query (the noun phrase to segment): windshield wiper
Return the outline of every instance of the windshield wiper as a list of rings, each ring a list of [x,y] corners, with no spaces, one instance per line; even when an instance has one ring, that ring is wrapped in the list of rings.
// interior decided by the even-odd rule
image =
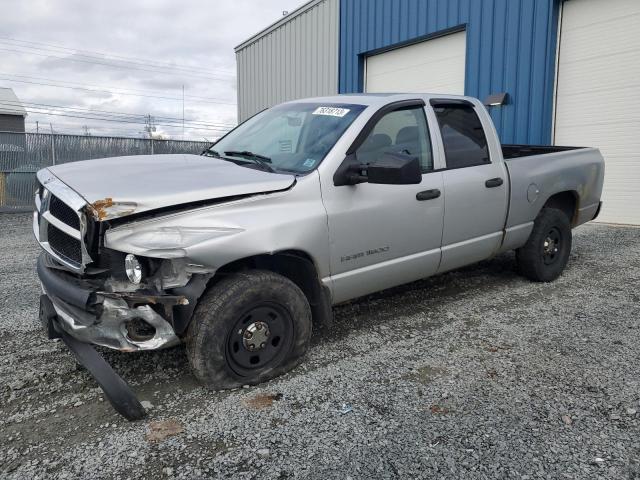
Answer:
[[[209,149],[205,149],[201,154],[203,156],[207,156],[217,158],[222,158],[220,154],[217,151]]]
[[[271,158],[258,154],[255,153],[250,151],[245,150],[243,151],[226,151],[224,152],[226,155],[237,156],[255,159],[259,159],[265,162],[270,163],[271,163]]]
[[[269,172],[274,173],[274,169],[268,164],[271,163],[271,159],[268,157],[245,150],[246,151],[224,151],[225,155],[241,157],[246,158],[253,160],[263,169]]]

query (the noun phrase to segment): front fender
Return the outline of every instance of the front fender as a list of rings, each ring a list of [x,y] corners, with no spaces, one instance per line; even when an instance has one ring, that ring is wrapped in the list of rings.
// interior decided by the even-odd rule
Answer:
[[[314,172],[299,180],[291,190],[250,197],[227,203],[207,206],[192,210],[127,224],[108,230],[105,234],[104,247],[148,257],[171,259],[182,258],[189,264],[213,272],[222,266],[246,257],[290,250],[307,251],[316,265],[321,278],[329,276],[329,237],[326,211],[321,199],[318,173]]]

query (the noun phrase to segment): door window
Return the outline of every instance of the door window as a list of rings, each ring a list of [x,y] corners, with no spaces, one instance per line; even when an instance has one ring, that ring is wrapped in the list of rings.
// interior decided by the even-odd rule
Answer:
[[[433,161],[431,145],[425,114],[422,107],[414,107],[393,111],[382,117],[356,152],[358,160],[363,163],[371,163],[379,159],[386,152],[398,153],[418,157],[423,173],[433,170]]]
[[[438,121],[443,141],[446,159],[447,168],[459,168],[486,164],[491,163],[485,133],[479,118],[472,107],[465,105],[448,105],[434,108]]]

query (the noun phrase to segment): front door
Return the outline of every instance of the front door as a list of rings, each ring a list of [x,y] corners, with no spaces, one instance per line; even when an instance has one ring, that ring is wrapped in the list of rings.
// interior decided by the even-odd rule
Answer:
[[[330,242],[330,269],[335,303],[428,276],[436,272],[439,264],[443,217],[443,173],[434,171],[430,136],[423,105],[417,105],[391,111],[383,115],[355,153],[360,164],[374,161],[387,151],[406,154],[419,157],[423,173],[421,183],[412,185],[385,185],[364,183],[348,186],[323,185],[323,199],[328,215]]]

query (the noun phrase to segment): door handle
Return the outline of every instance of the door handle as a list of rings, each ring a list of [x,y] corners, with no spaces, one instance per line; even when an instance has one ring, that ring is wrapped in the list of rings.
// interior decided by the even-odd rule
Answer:
[[[428,190],[420,192],[416,194],[416,199],[419,201],[423,201],[433,199],[440,197],[441,193],[439,189],[431,189],[433,190]]]
[[[493,188],[501,186],[504,183],[502,178],[497,177],[497,178],[490,179],[485,182],[485,186],[488,188]]]

